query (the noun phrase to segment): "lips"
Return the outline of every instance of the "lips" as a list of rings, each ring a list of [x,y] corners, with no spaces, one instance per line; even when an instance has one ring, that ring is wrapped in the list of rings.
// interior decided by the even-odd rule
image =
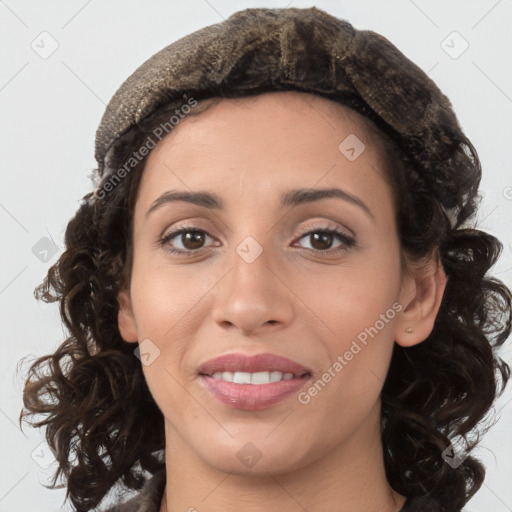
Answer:
[[[210,360],[200,366],[199,373],[203,375],[211,376],[215,373],[220,372],[245,372],[252,373],[270,371],[268,372],[277,371],[284,373],[290,373],[295,377],[301,377],[307,374],[311,374],[311,370],[292,360],[284,357],[273,354],[259,354],[251,356],[246,356],[242,354],[231,353]]]
[[[311,377],[311,371],[302,365],[290,359],[272,354],[260,354],[252,356],[246,356],[242,354],[229,354],[207,361],[198,370],[200,382],[211,395],[223,404],[231,408],[251,411],[264,409],[284,400],[299,391]],[[225,379],[230,377],[231,381]],[[272,376],[270,380],[267,376]],[[279,376],[282,380],[277,380]]]

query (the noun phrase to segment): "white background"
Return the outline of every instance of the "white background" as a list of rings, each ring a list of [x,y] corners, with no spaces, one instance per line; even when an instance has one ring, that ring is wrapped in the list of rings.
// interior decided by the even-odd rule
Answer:
[[[62,508],[64,490],[46,490],[42,485],[55,468],[37,465],[52,461],[51,453],[45,452],[43,433],[25,426],[23,433],[17,425],[21,406],[22,378],[15,372],[18,361],[26,355],[40,356],[53,351],[65,336],[56,306],[36,302],[32,293],[62,251],[65,226],[78,207],[80,198],[92,188],[89,176],[96,163],[93,157],[95,132],[108,101],[124,79],[152,54],[188,33],[217,22],[246,7],[310,7],[314,5],[338,17],[348,19],[356,28],[373,30],[384,35],[432,78],[450,99],[465,132],[476,147],[483,165],[482,189],[485,194],[479,217],[479,227],[492,233],[504,242],[504,252],[493,273],[512,288],[511,257],[512,223],[512,72],[511,0],[435,1],[420,0],[368,1],[265,1],[191,0],[187,2],[74,0],[58,1],[0,0],[0,43],[2,58],[0,73],[1,151],[0,222],[2,237],[2,263],[0,269],[1,358],[0,431],[1,448],[0,483],[0,512],[12,512],[72,510],[68,503]],[[475,512],[512,512],[512,384],[495,408],[499,420],[484,439],[478,452],[488,469],[486,482],[464,510]],[[52,238],[57,247],[56,253],[44,263],[32,251],[33,246],[51,248]],[[59,48],[45,60],[32,49],[31,42],[41,52],[50,50],[53,38]],[[470,47],[457,58],[451,58],[463,49],[464,39]],[[511,365],[511,350],[502,354]],[[45,30],[52,36],[39,36]]]

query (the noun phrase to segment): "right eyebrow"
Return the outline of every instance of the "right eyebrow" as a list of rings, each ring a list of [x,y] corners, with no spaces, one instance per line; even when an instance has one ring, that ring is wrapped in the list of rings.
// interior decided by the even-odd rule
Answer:
[[[170,190],[165,192],[155,200],[145,214],[146,218],[155,210],[170,202],[183,201],[211,209],[224,209],[224,203],[222,199],[214,193],[203,191],[198,192],[178,191]]]

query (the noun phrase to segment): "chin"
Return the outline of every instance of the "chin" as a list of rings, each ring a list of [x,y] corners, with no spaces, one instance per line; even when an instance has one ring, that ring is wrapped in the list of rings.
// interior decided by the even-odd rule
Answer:
[[[266,429],[265,434],[257,436],[247,435],[230,437],[225,444],[220,444],[218,441],[195,447],[196,454],[208,465],[219,471],[244,476],[268,476],[268,473],[276,474],[289,472],[305,466],[309,463],[306,447],[300,444],[300,439],[296,440],[289,436],[283,437],[276,437],[271,440],[267,437],[270,429]]]

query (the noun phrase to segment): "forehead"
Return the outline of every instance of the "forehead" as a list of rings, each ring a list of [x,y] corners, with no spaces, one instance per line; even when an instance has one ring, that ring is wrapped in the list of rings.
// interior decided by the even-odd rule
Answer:
[[[316,95],[286,90],[233,99],[213,98],[198,103],[198,114],[187,116],[152,151],[148,158],[141,183],[142,195],[154,197],[165,189],[188,189],[201,190],[214,185],[226,192],[251,188],[253,201],[259,193],[268,196],[294,185],[309,186],[332,186],[343,182],[355,193],[367,189],[366,193],[382,194],[385,184],[376,182],[385,180],[384,153],[371,121],[346,106]]]
[[[198,123],[207,126],[213,124],[225,122],[234,123],[244,123],[248,118],[257,119],[264,122],[269,126],[284,125],[289,124],[288,129],[299,119],[306,124],[317,124],[321,121],[332,130],[338,130],[340,121],[360,134],[375,146],[382,147],[380,133],[373,122],[348,106],[315,94],[296,91],[274,91],[236,98],[226,98],[216,97],[200,100],[197,106],[192,109],[189,115],[185,116],[169,135],[175,138],[177,133],[184,131],[183,126]]]

